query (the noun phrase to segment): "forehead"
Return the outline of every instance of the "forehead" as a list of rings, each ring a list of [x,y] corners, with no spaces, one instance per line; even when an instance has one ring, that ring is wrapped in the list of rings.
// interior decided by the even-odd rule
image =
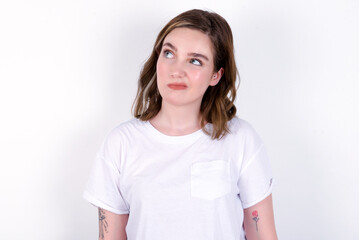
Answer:
[[[211,40],[207,35],[200,31],[188,28],[180,27],[182,28],[176,28],[169,33],[165,38],[163,43],[170,43],[178,49],[178,51],[183,51],[199,53],[205,54],[213,56],[213,46]]]

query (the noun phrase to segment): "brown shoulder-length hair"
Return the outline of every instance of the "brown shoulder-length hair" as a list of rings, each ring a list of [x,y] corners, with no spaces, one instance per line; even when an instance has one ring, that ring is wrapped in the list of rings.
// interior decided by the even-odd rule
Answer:
[[[216,13],[195,9],[182,13],[174,18],[162,29],[158,35],[150,57],[145,63],[139,78],[137,95],[133,105],[133,116],[144,121],[149,120],[158,114],[161,108],[162,99],[157,86],[156,66],[164,39],[173,29],[183,27],[198,30],[206,34],[210,38],[213,45],[214,53],[214,71],[218,71],[220,68],[224,68],[224,73],[219,82],[214,86],[209,86],[202,99],[200,110],[202,118],[201,125],[203,131],[214,139],[220,139],[230,131],[226,123],[236,115],[236,108],[234,104],[236,94],[236,78],[238,74],[235,62],[232,31],[225,19]],[[211,134],[204,127],[206,122],[212,123],[213,126]]]

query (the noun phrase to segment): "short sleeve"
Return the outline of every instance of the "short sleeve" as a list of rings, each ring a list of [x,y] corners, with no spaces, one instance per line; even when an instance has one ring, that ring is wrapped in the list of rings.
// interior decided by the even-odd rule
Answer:
[[[252,128],[251,136],[247,137],[247,142],[245,143],[244,152],[241,170],[239,176],[238,184],[239,194],[240,200],[241,198],[243,208],[248,208],[258,203],[263,200],[272,193],[273,185],[273,179],[272,172],[269,160],[266,151],[265,146],[260,138]]]
[[[98,153],[94,163],[87,183],[83,195],[85,199],[95,206],[112,212],[118,214],[125,214],[129,213],[129,209],[122,195],[120,187],[120,181],[121,173],[119,170],[121,143],[118,135],[117,135],[112,132],[107,136]]]

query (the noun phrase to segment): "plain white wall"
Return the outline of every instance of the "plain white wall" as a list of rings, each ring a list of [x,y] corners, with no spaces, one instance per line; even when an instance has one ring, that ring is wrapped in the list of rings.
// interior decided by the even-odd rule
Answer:
[[[318,1],[301,0],[183,1],[121,1],[117,0],[91,1],[40,1],[15,1],[0,1],[0,137],[1,157],[0,180],[1,199],[0,239],[64,240],[98,239],[98,211],[81,197],[95,155],[104,136],[117,124],[131,117],[130,110],[136,91],[137,78],[142,65],[149,55],[157,34],[167,21],[181,12],[193,8],[211,9],[225,17],[232,27],[235,40],[236,57],[241,77],[241,84],[238,94],[238,115],[252,123],[266,143],[277,182],[274,192],[274,204],[277,230],[280,239],[359,239],[357,212],[358,191],[359,129],[359,84],[359,4],[356,0]]]

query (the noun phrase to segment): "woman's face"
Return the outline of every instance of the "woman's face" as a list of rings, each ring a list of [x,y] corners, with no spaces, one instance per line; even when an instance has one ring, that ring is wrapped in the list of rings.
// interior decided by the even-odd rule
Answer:
[[[162,104],[165,103],[178,106],[178,105],[199,108],[201,103],[202,98],[205,92],[208,87],[216,85],[222,76],[223,68],[217,72],[214,72],[213,53],[213,48],[210,38],[205,34],[197,30],[186,28],[176,28],[169,33],[164,40],[160,54],[157,63],[157,83],[162,99]]]

